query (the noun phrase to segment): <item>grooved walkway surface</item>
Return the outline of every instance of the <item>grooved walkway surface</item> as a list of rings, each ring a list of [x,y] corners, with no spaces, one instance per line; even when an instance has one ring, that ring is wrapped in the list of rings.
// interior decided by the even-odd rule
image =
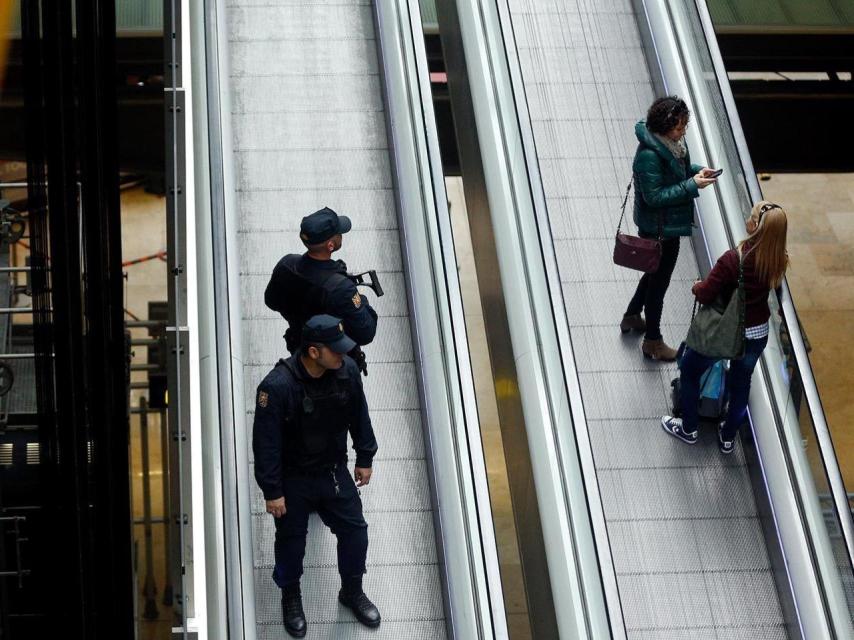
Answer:
[[[787,637],[745,463],[739,447],[729,460],[719,454],[712,429],[702,430],[699,444],[690,448],[661,431],[659,418],[670,411],[670,380],[677,375],[675,367],[643,360],[638,335],[621,337],[618,325],[640,274],[612,265],[613,236],[636,145],[633,127],[643,117],[654,96],[631,0],[508,0],[556,251],[574,355],[577,363],[626,627],[631,640],[779,639]],[[691,306],[690,285],[699,271],[689,242],[684,241],[665,305],[662,330],[668,344],[678,344],[687,331]]]
[[[363,379],[379,446],[372,483],[361,492],[369,528],[370,544],[365,588],[383,614],[382,626],[374,632],[356,623],[351,613],[336,602],[339,585],[334,538],[315,515],[311,519],[302,585],[310,638],[431,640],[445,638],[445,624],[415,370],[403,276],[371,2],[358,0],[316,1],[232,0],[227,16],[230,38],[231,86],[239,231],[245,394],[249,429],[253,420],[255,387],[284,352],[285,321],[264,306],[263,292],[272,269],[283,254],[304,251],[297,235],[301,217],[326,205],[353,219],[353,231],[346,235],[340,255],[354,272],[377,269],[386,293],[382,299],[366,294],[381,316],[376,340],[365,349],[371,374]],[[284,638],[278,590],[272,582],[274,524],[265,512],[262,496],[253,482],[253,529],[258,638]]]

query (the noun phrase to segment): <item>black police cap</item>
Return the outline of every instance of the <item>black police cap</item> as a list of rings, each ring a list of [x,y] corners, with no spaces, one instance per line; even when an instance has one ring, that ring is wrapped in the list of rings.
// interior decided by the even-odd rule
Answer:
[[[352,224],[350,219],[345,216],[340,216],[330,208],[325,207],[301,219],[300,237],[308,246],[321,243],[336,235],[346,233],[351,230]]]
[[[302,339],[304,343],[317,343],[324,344],[337,353],[347,353],[357,346],[355,342],[345,334],[341,320],[331,315],[324,314],[311,317],[305,324],[302,331]]]

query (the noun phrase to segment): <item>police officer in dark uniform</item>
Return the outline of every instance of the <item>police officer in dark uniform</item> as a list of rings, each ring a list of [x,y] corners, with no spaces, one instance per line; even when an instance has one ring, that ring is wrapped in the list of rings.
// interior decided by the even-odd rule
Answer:
[[[350,354],[367,376],[367,367],[360,346],[370,343],[376,334],[377,314],[347,275],[347,265],[341,260],[332,260],[332,254],[342,247],[342,235],[351,229],[351,220],[345,216],[340,216],[330,208],[326,207],[303,218],[299,235],[308,250],[304,255],[292,254],[284,256],[275,267],[265,292],[265,303],[271,309],[280,313],[288,322],[289,328],[285,335],[287,349],[293,354],[300,345],[300,331],[304,323],[311,317],[318,314],[329,314],[342,319],[345,333],[358,344]]]
[[[380,625],[380,613],[361,588],[368,544],[367,528],[357,488],[368,484],[371,478],[371,466],[377,447],[358,368],[352,359],[344,355],[356,345],[345,333],[340,319],[327,315],[311,317],[301,330],[301,345],[297,354],[279,362],[258,387],[253,432],[255,476],[266,500],[266,511],[274,516],[276,529],[274,581],[282,591],[282,606],[285,629],[294,637],[305,637],[307,627],[302,605],[300,586],[309,515],[314,510],[338,538],[337,554],[342,585],[338,598],[341,603],[352,610],[359,621],[372,628]],[[349,430],[356,455],[354,478],[349,475],[347,468],[347,434]]]

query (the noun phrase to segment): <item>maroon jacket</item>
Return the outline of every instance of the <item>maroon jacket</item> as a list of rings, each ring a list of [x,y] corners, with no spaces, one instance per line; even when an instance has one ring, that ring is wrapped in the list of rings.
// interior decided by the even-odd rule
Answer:
[[[703,304],[710,304],[720,295],[722,299],[728,300],[738,283],[738,268],[739,258],[736,249],[731,249],[723,254],[705,279],[699,283],[695,284],[692,290],[698,301]],[[764,324],[770,318],[770,310],[768,304],[768,299],[770,288],[766,283],[759,281],[754,271],[754,253],[748,252],[744,260],[743,271],[746,306],[745,313],[745,328]]]

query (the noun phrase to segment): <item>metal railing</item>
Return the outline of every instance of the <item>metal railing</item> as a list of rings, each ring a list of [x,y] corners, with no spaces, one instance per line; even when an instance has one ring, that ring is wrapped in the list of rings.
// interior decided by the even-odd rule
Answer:
[[[506,638],[508,634],[482,442],[449,209],[439,149],[438,133],[432,100],[420,9],[417,1],[380,0],[374,4],[384,83],[386,111],[396,189],[396,196],[416,360],[419,372],[423,421],[429,442],[432,492],[441,525],[436,538],[441,539],[450,632],[452,638]]]
[[[494,293],[513,304],[504,304],[511,344],[498,347],[510,350],[515,373],[513,393],[520,399],[545,552],[543,567],[551,592],[532,599],[553,619],[533,621],[544,625],[534,635],[573,638],[625,637],[621,614],[609,611],[609,594],[616,589],[613,570],[597,547],[596,538],[607,535],[600,505],[589,502],[584,469],[589,465],[589,445],[575,437],[579,389],[568,382],[573,365],[561,348],[561,334],[555,323],[553,290],[549,287],[550,272],[543,259],[543,242],[537,222],[544,213],[538,176],[531,175],[533,149],[530,125],[521,128],[519,121],[521,79],[506,2],[460,1],[439,3],[439,19],[444,38],[461,38],[469,93],[459,102],[468,101],[471,105],[455,106],[455,120],[459,128],[458,111],[471,110],[476,131],[488,211],[500,275],[500,290]],[[444,21],[450,23],[455,11],[459,34],[447,31]]]

